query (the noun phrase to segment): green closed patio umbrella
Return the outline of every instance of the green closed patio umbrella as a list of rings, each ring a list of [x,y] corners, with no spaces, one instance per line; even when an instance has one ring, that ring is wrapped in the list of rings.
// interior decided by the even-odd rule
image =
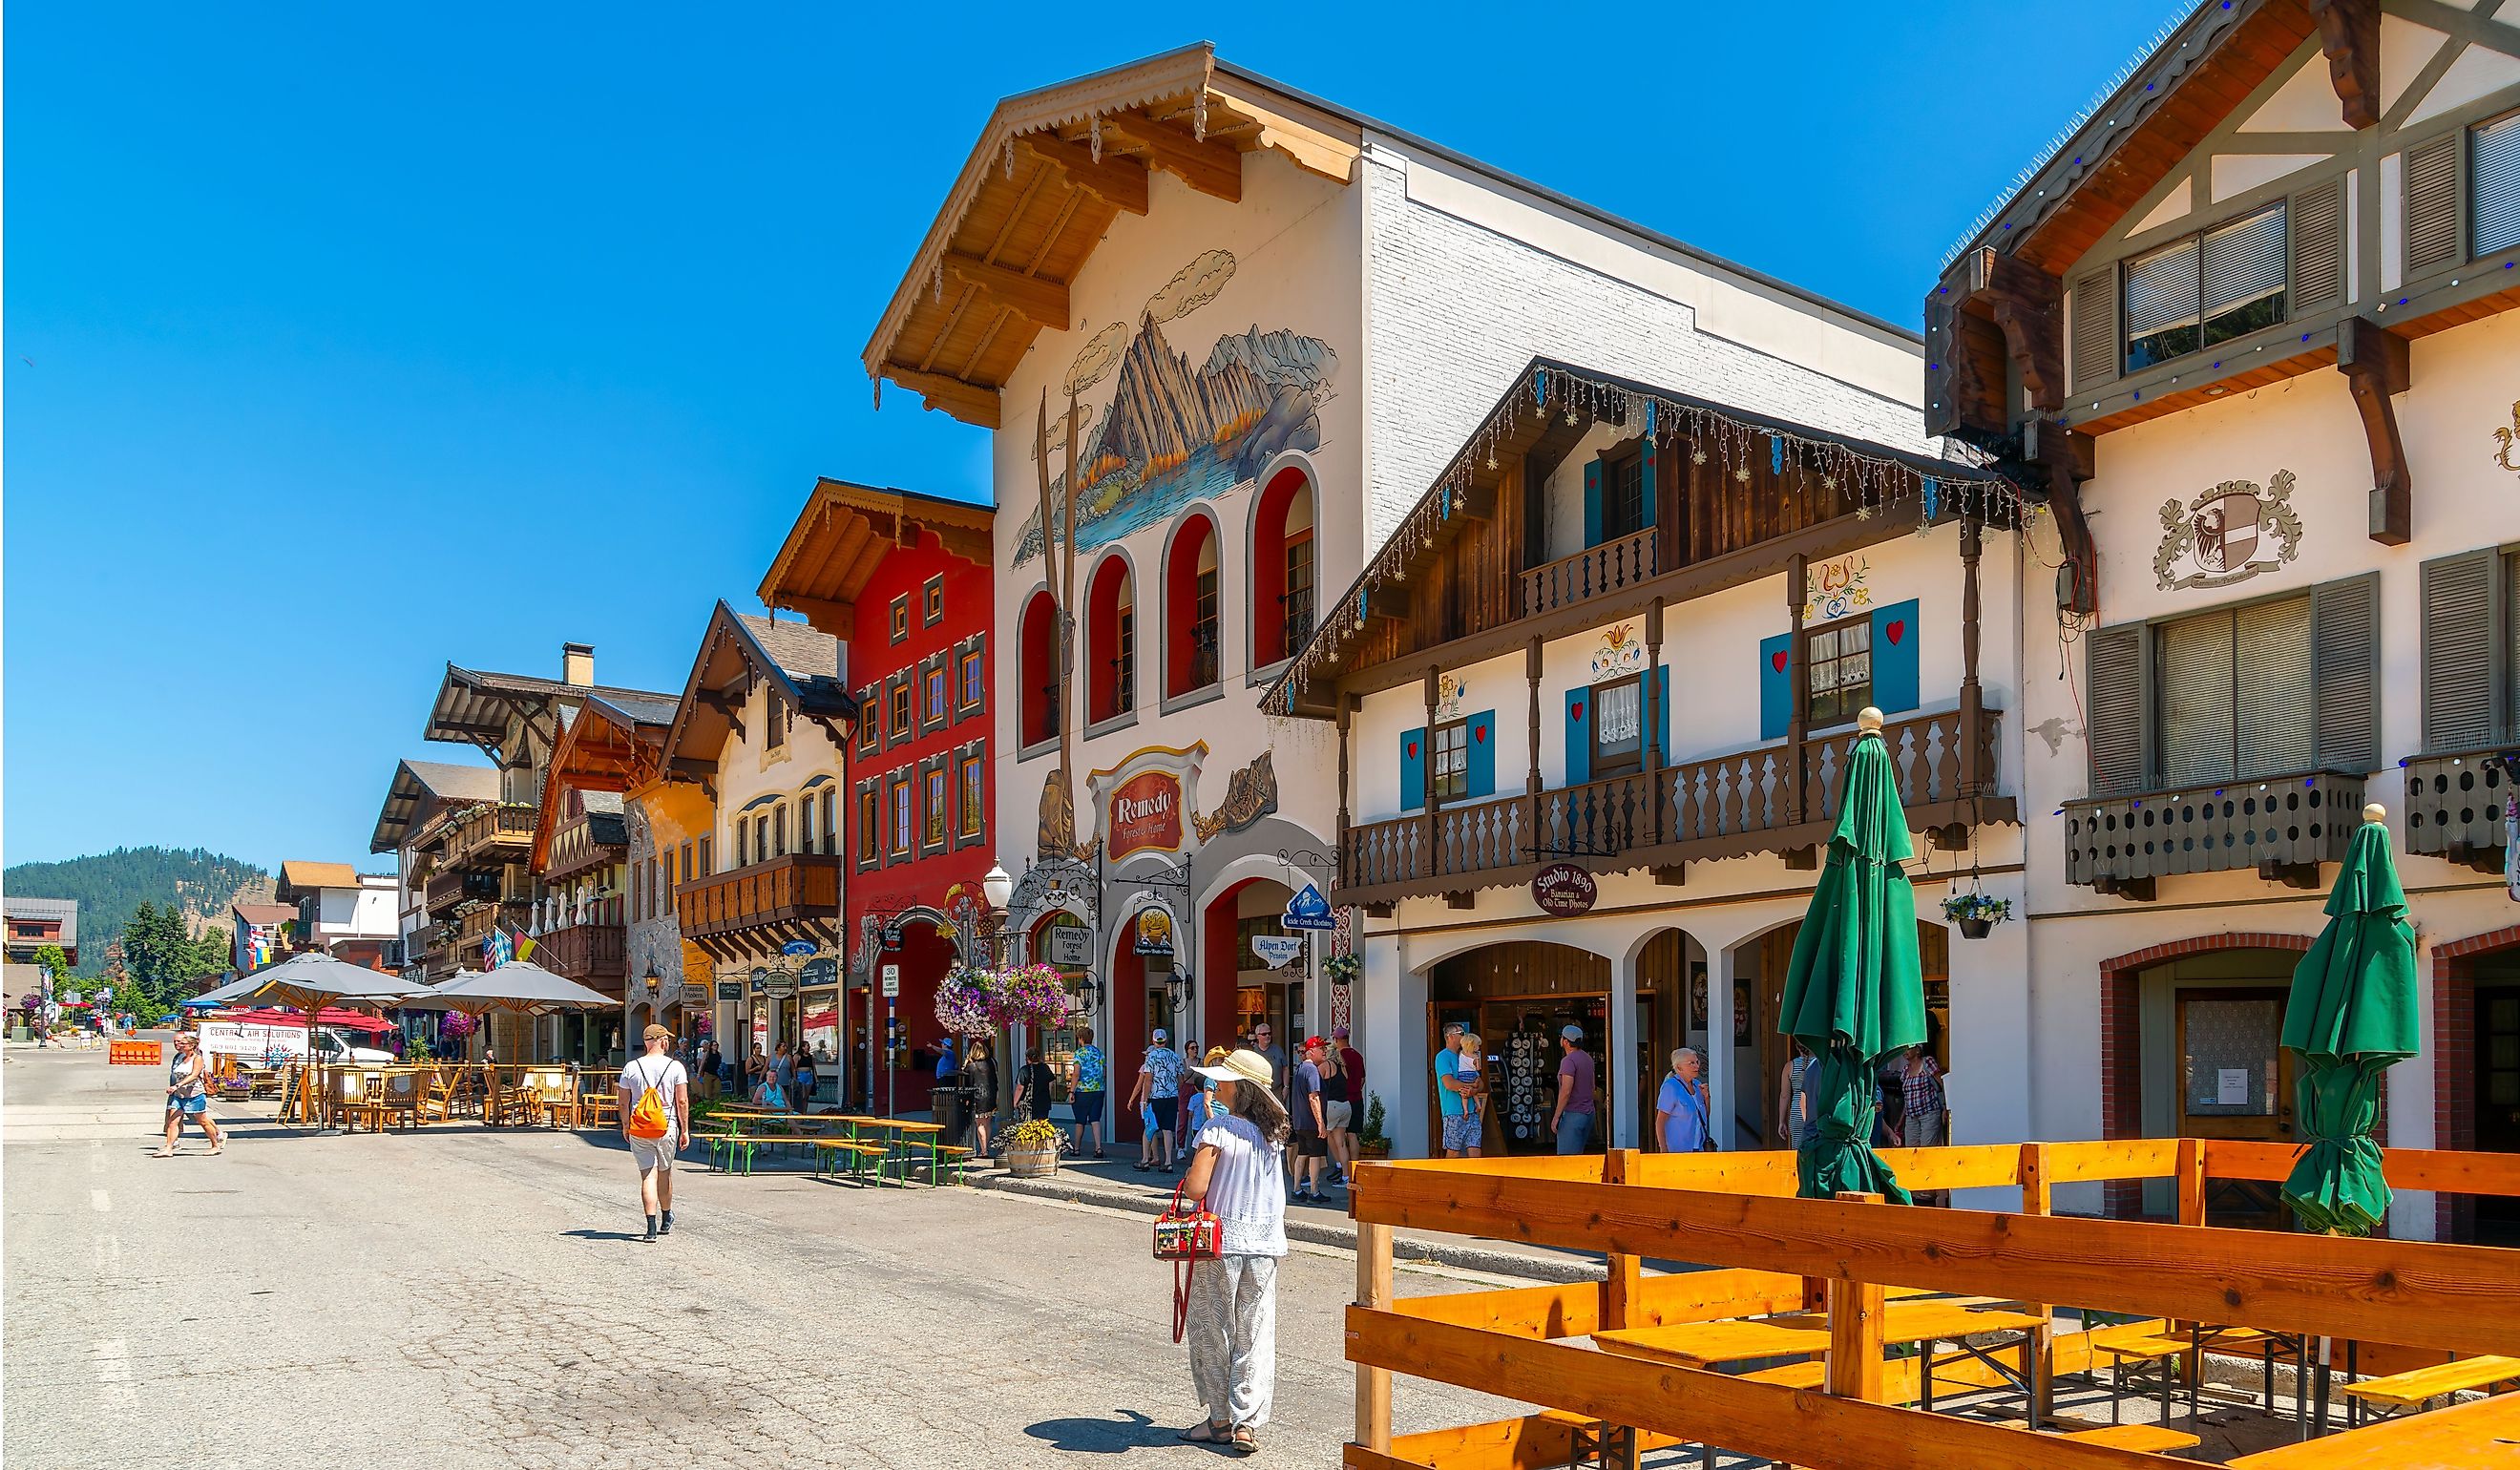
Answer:
[[[1871,1192],[1905,1205],[1912,1197],[1868,1145],[1875,1115],[1875,1073],[1883,1057],[1927,1040],[1912,887],[1903,866],[1914,851],[1880,731],[1881,711],[1863,710],[1824,866],[1793,948],[1778,1028],[1807,1047],[1819,1062],[1815,1128],[1798,1152],[1800,1194],[1824,1199],[1840,1191]]]
[[[2419,1050],[2415,941],[2393,859],[2384,807],[2367,806],[2325,908],[2327,924],[2294,971],[2280,1043],[2297,1055],[2295,1112],[2309,1143],[2281,1189],[2302,1226],[2311,1230],[2364,1237],[2384,1220],[2392,1195],[2383,1176],[2381,1152],[2371,1137],[2385,1069]]]

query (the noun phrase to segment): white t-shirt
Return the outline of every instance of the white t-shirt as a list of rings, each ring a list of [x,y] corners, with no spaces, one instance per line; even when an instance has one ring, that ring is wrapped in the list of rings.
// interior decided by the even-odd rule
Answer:
[[[688,1087],[688,1073],[683,1063],[670,1057],[654,1058],[643,1054],[625,1066],[620,1078],[620,1109],[625,1122],[646,1089],[652,1085],[658,1092],[666,1111],[668,1137],[677,1135],[677,1116],[674,1104],[676,1089]]]
[[[1217,1111],[1195,1136],[1193,1146],[1214,1146],[1219,1150],[1205,1202],[1206,1208],[1221,1219],[1224,1255],[1283,1257],[1287,1252],[1283,1224],[1285,1201],[1282,1147],[1267,1142],[1253,1124],[1238,1115]]]

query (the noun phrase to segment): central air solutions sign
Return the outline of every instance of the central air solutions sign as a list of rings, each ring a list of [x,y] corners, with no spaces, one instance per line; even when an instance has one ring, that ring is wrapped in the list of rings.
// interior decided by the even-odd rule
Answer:
[[[1197,794],[1197,776],[1208,747],[1201,741],[1186,748],[1148,746],[1133,753],[1114,767],[1091,773],[1087,779],[1101,819],[1107,859],[1115,861],[1140,852],[1177,853],[1192,841],[1190,809]]]

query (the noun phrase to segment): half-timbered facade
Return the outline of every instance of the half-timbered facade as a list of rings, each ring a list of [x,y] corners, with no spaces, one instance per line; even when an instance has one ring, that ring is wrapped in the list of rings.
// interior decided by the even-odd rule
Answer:
[[[1428,1055],[1452,1020],[1483,1036],[1499,1077],[1489,1149],[1545,1153],[1560,1028],[1579,1025],[1598,1062],[1605,1144],[1639,1146],[1670,1050],[1688,1044],[1707,1059],[1719,1138],[1750,1146],[1773,1130],[1782,967],[1825,845],[1860,711],[1876,705],[1920,852],[1920,891],[2018,894],[2017,811],[1998,723],[2014,698],[2013,487],[1963,465],[1553,361],[1529,363],[1299,655],[1270,702],[1337,725],[1339,902],[1363,907],[1364,1009],[1376,1046],[1397,1142],[1411,1153],[1433,1147]],[[1938,917],[1925,923],[1931,1009],[1953,1028],[1946,1053],[1964,1079],[1987,1018],[2019,1005],[2018,948],[1991,941],[1951,944]],[[1592,892],[1568,913],[1548,889]]]
[[[2220,0],[2200,6],[1989,213],[1928,295],[1927,426],[1982,445],[2048,506],[2022,568],[2023,810],[2028,817],[2030,1006],[2010,1081],[2031,1099],[2030,1136],[2294,1136],[2292,1084],[2276,1040],[2285,983],[2366,800],[2387,806],[2433,988],[2423,1059],[2392,1071],[2384,1126],[2392,1146],[2519,1147],[2520,1070],[2492,1060],[2520,1054],[2520,958],[2501,871],[2510,778],[2499,755],[2520,739],[2514,691],[2513,544],[2520,541],[2520,21],[2503,8],[2387,0]],[[2164,1211],[2170,1198],[2086,1186],[2058,1199],[2077,1208]],[[2401,1235],[2469,1227],[2408,1191],[2391,1220]],[[2233,1192],[2212,1206],[2236,1216],[2271,1213],[2270,1198]]]
[[[995,111],[869,341],[863,362],[878,385],[995,431],[995,841],[1017,884],[1008,922],[1028,956],[1072,955],[1115,1064],[1108,1086],[1125,1095],[1153,1028],[1205,1044],[1269,1024],[1279,1041],[1353,1019],[1368,1053],[1419,1041],[1382,1036],[1303,959],[1272,966],[1284,904],[1305,885],[1335,886],[1334,742],[1328,725],[1257,710],[1258,701],[1489,409],[1496,385],[1542,352],[1702,392],[1765,413],[1920,451],[1914,336],[1229,63],[1203,44],[1005,100]]]
[[[992,512],[985,507],[826,479],[818,483],[758,590],[764,605],[802,612],[816,629],[841,640],[859,711],[840,812],[850,858],[844,924],[848,956],[836,1008],[808,1009],[803,1040],[820,1057],[850,1049],[852,1106],[889,1111],[924,1110],[933,1075],[921,1050],[942,1035],[934,1010],[936,986],[958,962],[981,963],[982,878],[995,862],[992,740]]]
[[[838,640],[803,624],[736,612],[721,601],[710,618],[663,746],[667,775],[698,783],[712,814],[708,826],[679,843],[676,870],[685,873],[674,896],[681,937],[709,957],[715,992],[712,1029],[723,1047],[738,1055],[801,1041],[805,1016],[834,1010],[843,950],[845,751],[858,708],[846,690],[844,647]]]
[[[453,879],[432,883],[431,861],[424,852],[424,834],[433,844],[439,818],[453,810],[496,801],[502,788],[501,774],[491,767],[406,760],[397,763],[372,834],[371,853],[396,856],[398,923],[405,979],[431,985],[453,977],[463,965],[456,925],[447,921],[466,885]]]

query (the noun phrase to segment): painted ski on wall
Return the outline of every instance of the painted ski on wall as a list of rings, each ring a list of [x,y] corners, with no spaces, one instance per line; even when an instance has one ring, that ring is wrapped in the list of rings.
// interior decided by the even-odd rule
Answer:
[[[1192,260],[1149,299],[1134,325],[1112,322],[1084,343],[1061,387],[1080,398],[1107,378],[1116,379],[1105,407],[1086,419],[1077,460],[1080,481],[1078,549],[1089,550],[1164,520],[1193,500],[1218,497],[1252,479],[1272,457],[1286,449],[1313,450],[1321,445],[1319,407],[1329,399],[1339,360],[1323,340],[1279,328],[1217,336],[1200,366],[1174,344],[1165,328],[1214,301],[1237,268],[1232,252],[1212,249]],[[1042,553],[1038,511],[1024,524],[1016,555],[1018,564]],[[1055,465],[1064,460],[1063,403],[1053,401],[1050,451]],[[1054,477],[1053,506],[1064,505],[1064,474]]]

